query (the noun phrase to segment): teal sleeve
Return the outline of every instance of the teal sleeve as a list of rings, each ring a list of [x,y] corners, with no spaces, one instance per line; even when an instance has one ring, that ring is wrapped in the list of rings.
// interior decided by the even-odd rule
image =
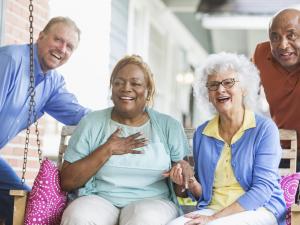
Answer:
[[[167,136],[168,144],[170,151],[171,161],[176,162],[183,159],[189,152],[189,148],[188,141],[185,134],[183,127],[179,122],[173,119],[168,122],[168,129]]]
[[[79,124],[72,135],[69,142],[66,152],[63,159],[71,163],[72,163],[81,159],[89,155],[92,150],[92,145],[91,147],[92,140],[92,136],[91,134],[92,130],[90,118],[89,115],[81,120]]]

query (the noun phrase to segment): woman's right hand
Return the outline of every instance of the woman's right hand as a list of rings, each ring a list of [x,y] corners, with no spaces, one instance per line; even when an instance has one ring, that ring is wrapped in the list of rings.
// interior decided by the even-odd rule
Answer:
[[[141,154],[144,152],[139,150],[135,150],[135,149],[146,146],[148,143],[148,139],[142,137],[143,134],[139,132],[131,135],[127,137],[119,137],[120,131],[121,133],[121,128],[118,128],[108,139],[106,143],[104,145],[110,150],[112,155],[116,155],[129,154],[127,153],[134,154]]]

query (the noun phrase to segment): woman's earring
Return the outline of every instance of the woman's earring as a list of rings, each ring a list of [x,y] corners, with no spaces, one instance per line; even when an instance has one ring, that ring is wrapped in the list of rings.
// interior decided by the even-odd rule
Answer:
[[[150,101],[150,97],[148,96],[146,99],[146,101]]]

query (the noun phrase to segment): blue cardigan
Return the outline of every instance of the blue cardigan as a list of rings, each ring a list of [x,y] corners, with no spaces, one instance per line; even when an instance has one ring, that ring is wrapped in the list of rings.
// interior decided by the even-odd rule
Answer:
[[[272,120],[268,118],[259,115],[255,115],[256,127],[246,130],[243,135],[238,141],[231,145],[232,153],[232,157],[231,164],[236,178],[245,192],[237,201],[245,210],[254,210],[260,207],[264,207],[273,213],[277,220],[279,225],[285,225],[286,206],[284,201],[283,192],[280,187],[279,182],[278,168],[281,157],[281,151],[278,129]],[[225,143],[212,137],[207,136],[202,133],[208,122],[206,122],[198,127],[194,135],[193,142],[193,151],[195,163],[195,175],[198,181],[201,183],[203,192],[198,201],[197,208],[202,210],[211,202],[215,170],[223,148]]]

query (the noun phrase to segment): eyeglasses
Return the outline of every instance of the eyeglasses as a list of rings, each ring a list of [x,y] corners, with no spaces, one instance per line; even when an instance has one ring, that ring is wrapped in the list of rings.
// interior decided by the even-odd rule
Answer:
[[[206,87],[207,87],[209,91],[216,91],[218,90],[220,85],[222,85],[225,89],[229,89],[233,87],[236,82],[240,82],[238,81],[233,78],[227,78],[229,79],[225,79],[221,81],[211,81],[206,83]]]

